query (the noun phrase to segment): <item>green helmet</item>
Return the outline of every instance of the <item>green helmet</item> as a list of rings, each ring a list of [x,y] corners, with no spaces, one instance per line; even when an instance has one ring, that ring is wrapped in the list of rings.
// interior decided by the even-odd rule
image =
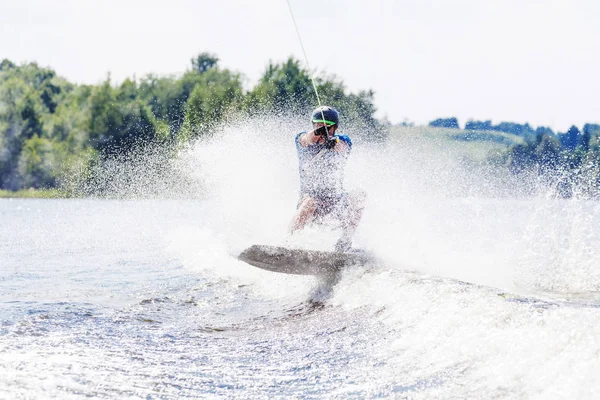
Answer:
[[[328,125],[339,125],[339,116],[337,111],[333,107],[327,106],[321,106],[314,110],[312,114],[312,120],[311,118],[312,123],[324,123]]]

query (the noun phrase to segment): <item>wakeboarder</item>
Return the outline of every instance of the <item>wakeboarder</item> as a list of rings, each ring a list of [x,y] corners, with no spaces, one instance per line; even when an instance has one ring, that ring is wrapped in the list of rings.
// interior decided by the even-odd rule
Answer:
[[[343,232],[341,238],[335,243],[335,252],[346,252],[351,249],[352,239],[363,213],[366,194],[360,190],[346,192],[343,185],[346,163],[352,148],[352,141],[348,135],[336,133],[339,126],[339,113],[331,106],[321,106],[313,111],[311,120],[312,130],[299,133],[294,137],[299,161],[300,187],[300,196],[297,207],[297,211],[290,226],[290,233],[303,229],[307,224],[316,223],[321,223],[324,217],[329,216],[340,222]]]

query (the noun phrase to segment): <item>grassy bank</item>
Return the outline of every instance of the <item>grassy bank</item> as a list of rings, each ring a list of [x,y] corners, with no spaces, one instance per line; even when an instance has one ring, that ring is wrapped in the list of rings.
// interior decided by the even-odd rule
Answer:
[[[421,126],[412,127],[398,126],[392,126],[389,131],[391,140],[422,139],[426,140],[438,146],[448,152],[472,161],[481,162],[485,162],[491,157],[498,157],[502,154],[508,151],[511,146],[526,143],[522,137],[508,133],[488,131],[479,131]]]
[[[13,191],[5,190],[0,190],[0,198],[39,198],[43,199],[58,198],[65,198],[69,197],[66,192],[56,189],[28,189],[24,190]]]

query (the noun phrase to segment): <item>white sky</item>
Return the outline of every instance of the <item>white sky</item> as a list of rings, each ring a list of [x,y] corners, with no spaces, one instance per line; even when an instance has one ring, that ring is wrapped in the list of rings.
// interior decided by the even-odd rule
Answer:
[[[571,124],[600,123],[600,0],[576,0],[290,0],[312,68],[341,78],[350,90],[375,89],[378,114],[395,123],[406,119],[423,124],[438,117],[457,116],[462,127],[468,119],[517,122],[548,126],[564,132]],[[74,82],[95,84],[104,80],[109,70],[114,81],[149,73],[178,74],[189,68],[192,56],[204,51],[216,53],[222,66],[243,73],[248,87],[254,85],[270,60],[281,62],[291,55],[305,62],[285,0],[47,0],[0,0],[0,56],[18,63],[35,61]]]

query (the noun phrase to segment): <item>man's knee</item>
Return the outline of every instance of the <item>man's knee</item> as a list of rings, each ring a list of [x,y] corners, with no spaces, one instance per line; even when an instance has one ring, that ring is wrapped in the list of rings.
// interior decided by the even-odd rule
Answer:
[[[317,203],[315,199],[308,195],[304,197],[303,198],[300,203],[299,208],[302,212],[312,213],[316,210],[317,206]]]

